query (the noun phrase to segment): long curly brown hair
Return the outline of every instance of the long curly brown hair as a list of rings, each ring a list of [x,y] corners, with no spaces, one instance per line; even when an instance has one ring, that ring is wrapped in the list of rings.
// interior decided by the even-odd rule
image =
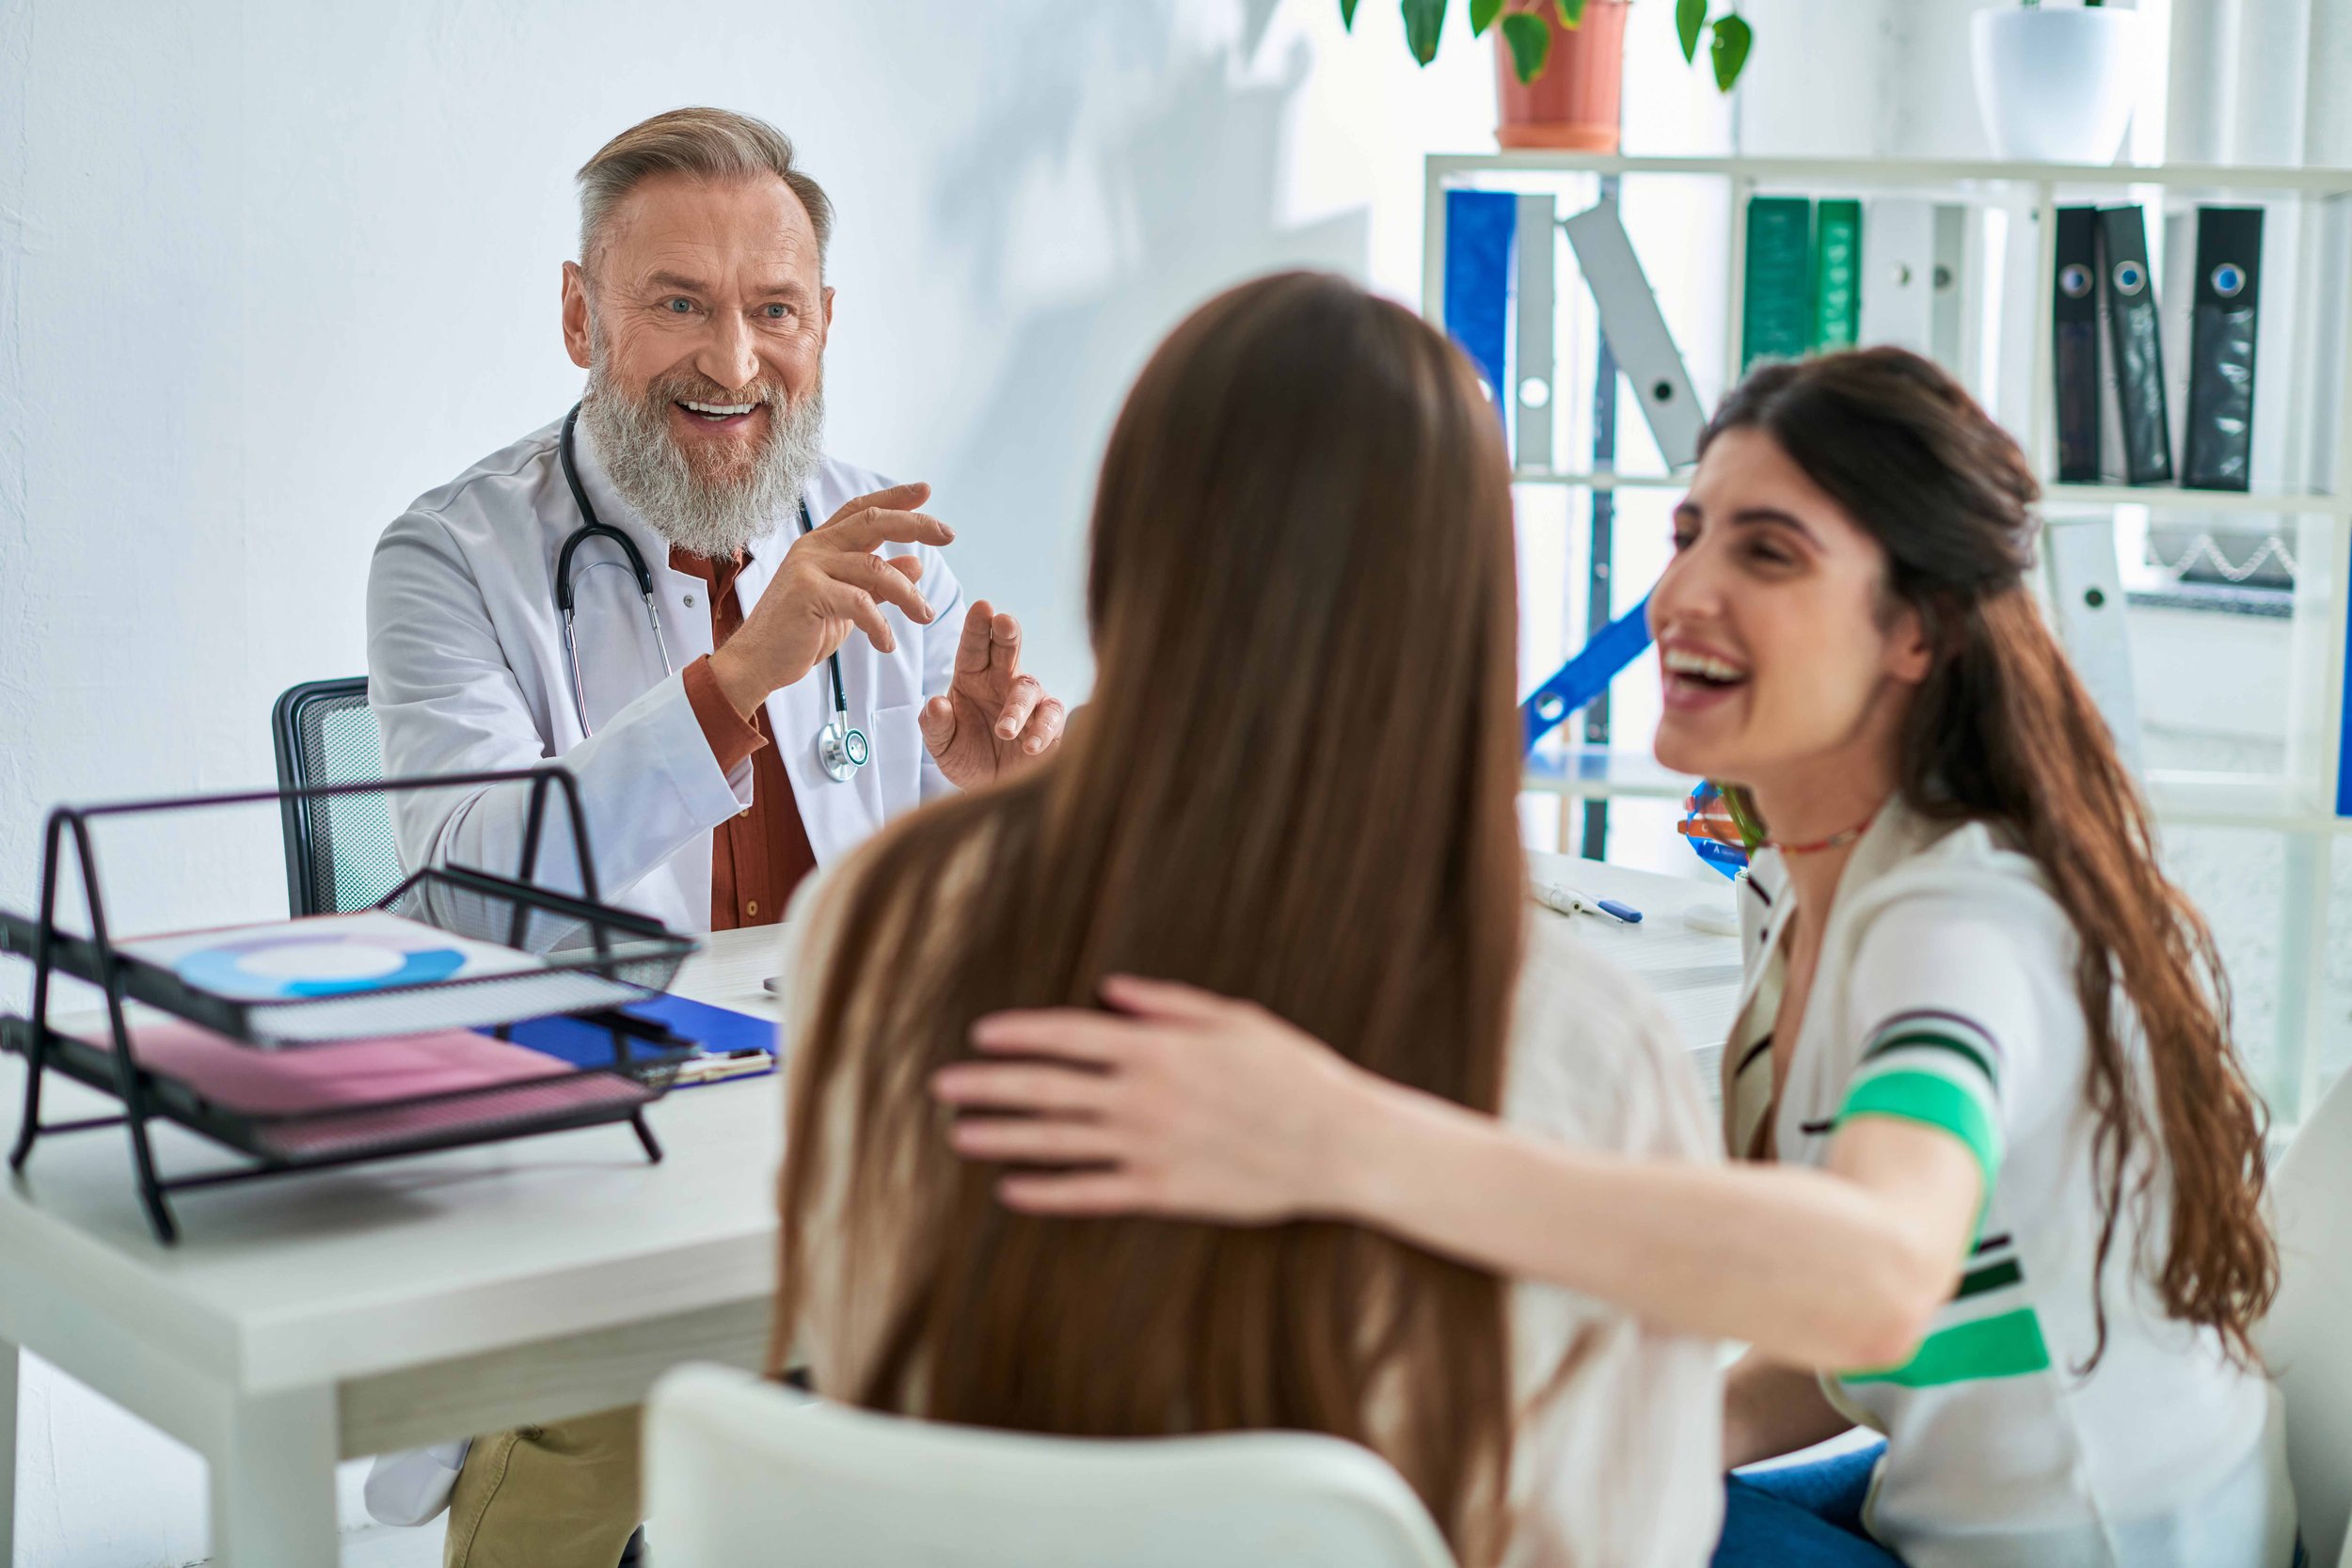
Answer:
[[[2233,1360],[2254,1362],[2250,1332],[2276,1293],[2279,1259],[2264,1214],[2265,1112],[2231,1041],[2229,986],[2210,932],[2189,899],[2160,872],[2151,818],[2104,721],[2034,604],[2024,576],[2031,563],[2039,487],[2018,445],[1938,366],[1907,351],[1880,347],[1757,370],[1724,401],[1701,443],[1735,428],[1768,436],[1886,551],[1890,598],[1917,611],[1934,650],[1934,665],[1906,717],[1899,784],[1907,805],[1932,819],[1985,821],[2002,827],[2039,866],[2079,939],[2075,981],[2091,1051],[2085,1093],[2097,1122],[2093,1162],[2104,1212],[2093,1279],[2104,1277],[2123,1205],[2161,1196],[2168,1232],[2161,1255],[2137,1258],[2170,1317],[2217,1330]],[[2108,1326],[2103,1299],[2096,1303],[2098,1339],[2085,1371],[2104,1355]]]

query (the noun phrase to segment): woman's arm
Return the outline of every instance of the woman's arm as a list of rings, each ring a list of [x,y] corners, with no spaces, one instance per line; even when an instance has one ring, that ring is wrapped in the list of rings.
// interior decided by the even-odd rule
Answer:
[[[1965,1144],[1942,1131],[1876,1116],[1858,1117],[1835,1135],[1827,1168],[1698,1166],[1618,1157],[1521,1135],[1485,1116],[1367,1073],[1262,1009],[1163,983],[1119,979],[1104,996],[1126,1015],[1072,1010],[1000,1015],[975,1027],[981,1051],[1029,1060],[957,1064],[934,1079],[940,1099],[968,1111],[1024,1113],[962,1117],[953,1140],[966,1157],[1072,1170],[1008,1174],[1000,1190],[1012,1208],[1063,1214],[1154,1212],[1258,1224],[1308,1215],[1357,1221],[1505,1275],[1539,1277],[1606,1299],[1666,1329],[1744,1340],[1781,1362],[1836,1370],[1900,1365],[1954,1287],[1973,1232],[1984,1178]]]
[[[1845,1433],[1855,1424],[1829,1402],[1815,1373],[1774,1361],[1754,1351],[1738,1361],[1725,1379],[1724,1468],[1730,1470],[1801,1450]]]

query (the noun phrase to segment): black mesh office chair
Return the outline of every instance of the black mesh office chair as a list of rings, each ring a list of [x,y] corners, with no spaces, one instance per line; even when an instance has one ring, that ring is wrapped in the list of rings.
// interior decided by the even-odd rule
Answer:
[[[290,907],[295,916],[347,911],[371,906],[396,886],[404,876],[386,796],[376,793],[283,802],[283,826]],[[362,676],[304,683],[285,690],[274,706],[272,723],[279,787],[369,781],[383,777],[380,735],[367,702],[367,679]]]

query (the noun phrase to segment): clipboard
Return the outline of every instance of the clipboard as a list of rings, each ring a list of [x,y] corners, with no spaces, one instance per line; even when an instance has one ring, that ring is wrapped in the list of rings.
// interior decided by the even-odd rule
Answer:
[[[672,1035],[694,1042],[698,1052],[678,1064],[675,1088],[773,1073],[777,1064],[777,1026],[772,1021],[667,993],[620,1007],[629,1017],[665,1027]],[[512,1042],[577,1066],[593,1067],[611,1063],[613,1035],[608,1030],[581,1018],[561,1015],[516,1022],[506,1033]]]

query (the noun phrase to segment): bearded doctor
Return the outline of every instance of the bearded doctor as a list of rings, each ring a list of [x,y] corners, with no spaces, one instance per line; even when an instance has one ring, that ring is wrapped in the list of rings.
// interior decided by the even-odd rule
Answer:
[[[798,879],[932,794],[985,783],[1050,749],[1061,732],[1064,709],[1019,669],[1020,627],[963,595],[941,552],[954,531],[921,509],[929,486],[893,483],[823,454],[822,359],[834,303],[822,273],[833,209],[782,135],[756,119],[685,108],[625,130],[581,168],[581,261],[563,265],[563,339],[588,381],[574,420],[556,420],[421,498],[380,538],[369,583],[369,691],[393,776],[522,768],[560,757],[581,785],[600,892],[685,930],[775,922]],[[406,863],[517,864],[529,786],[511,784],[469,794],[407,793],[394,802]],[[548,836],[546,878],[576,876],[561,832]],[[560,601],[573,601],[572,656]]]
[[[965,598],[941,553],[954,531],[923,510],[928,485],[890,483],[823,453],[822,361],[834,304],[822,269],[833,208],[783,135],[758,119],[700,107],[660,115],[620,134],[581,168],[580,261],[563,265],[564,343],[588,380],[578,408],[421,498],[381,535],[368,594],[370,694],[391,776],[520,768],[559,757],[580,784],[600,894],[686,930],[774,923],[799,880],[929,796],[990,782],[1050,751],[1065,713],[1020,666],[1015,619]],[[451,1568],[614,1568],[636,1523],[636,1412],[628,1411],[477,1440],[454,1488],[446,1554]],[[497,869],[519,863],[528,784],[402,795],[394,826],[408,866],[452,862]],[[458,1452],[405,1456],[370,1482],[371,1507],[408,1523],[437,1509]],[[567,833],[550,832],[540,879],[579,885]]]

